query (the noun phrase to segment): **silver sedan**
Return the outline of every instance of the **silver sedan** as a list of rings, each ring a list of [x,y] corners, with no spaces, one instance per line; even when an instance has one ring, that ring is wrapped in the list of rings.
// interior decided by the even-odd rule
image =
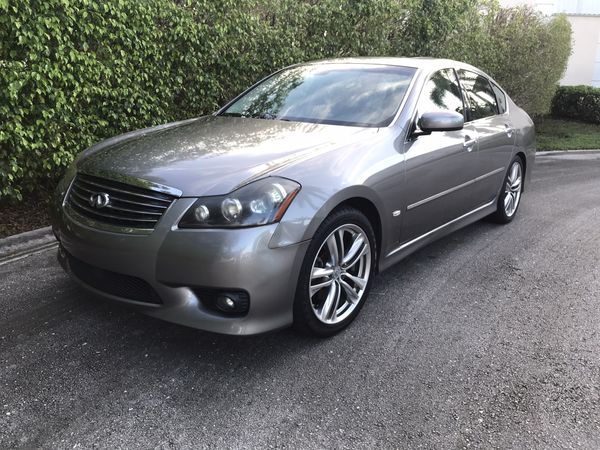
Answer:
[[[92,146],[78,157],[56,190],[53,212],[53,229],[59,241],[59,258],[63,266],[83,287],[104,298],[131,305],[152,316],[209,331],[231,334],[254,334],[292,325],[315,336],[329,336],[347,326],[357,315],[367,299],[375,275],[431,241],[485,217],[504,225],[514,219],[534,162],[535,142],[532,120],[491,77],[471,66],[451,60],[390,58],[329,60],[297,65],[276,72],[245,91],[213,115],[127,133]]]

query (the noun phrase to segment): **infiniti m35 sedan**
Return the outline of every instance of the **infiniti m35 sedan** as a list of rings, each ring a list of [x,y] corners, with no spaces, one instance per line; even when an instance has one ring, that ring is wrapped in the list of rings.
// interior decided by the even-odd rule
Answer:
[[[59,242],[59,261],[78,283],[99,296],[133,306],[152,316],[204,330],[229,334],[255,334],[291,325],[316,336],[329,336],[350,324],[365,303],[375,276],[419,248],[459,228],[486,217],[504,225],[514,219],[534,162],[535,142],[532,121],[493,79],[474,67],[452,60],[391,58],[333,59],[291,66],[266,77],[212,115],[131,132],[94,145],[77,158],[57,188],[53,206],[53,230]]]

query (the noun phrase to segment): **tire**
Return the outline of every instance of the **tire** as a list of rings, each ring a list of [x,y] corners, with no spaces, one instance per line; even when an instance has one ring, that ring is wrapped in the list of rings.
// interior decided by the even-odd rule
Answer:
[[[516,156],[512,161],[506,174],[502,185],[502,189],[498,198],[497,205],[497,211],[489,216],[489,219],[495,223],[504,224],[510,223],[516,215],[521,200],[523,188],[523,183],[525,172],[522,157]]]
[[[313,336],[326,337],[335,334],[350,324],[358,314],[367,299],[375,273],[377,257],[377,245],[372,225],[364,214],[354,208],[344,207],[332,212],[323,222],[317,230],[306,253],[301,269],[294,304],[294,325],[296,329]]]

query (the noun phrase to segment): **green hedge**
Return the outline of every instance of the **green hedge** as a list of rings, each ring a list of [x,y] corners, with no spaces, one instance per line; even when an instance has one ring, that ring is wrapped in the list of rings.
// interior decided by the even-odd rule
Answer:
[[[490,72],[508,91],[514,99],[532,113],[547,112],[554,87],[564,68],[569,51],[570,30],[563,16],[546,20],[526,9],[502,10],[494,0],[63,0],[0,0],[0,199],[20,199],[23,194],[52,184],[78,153],[96,141],[130,130],[209,113],[255,80],[277,68],[297,62],[327,57],[366,55],[444,56],[468,62]]]
[[[19,197],[21,192],[35,189],[40,180],[54,179],[73,159],[76,154],[96,141],[125,131],[201,114],[215,109],[225,96],[225,91],[241,88],[265,68],[256,66],[250,55],[259,43],[251,35],[260,22],[238,6],[235,0],[195,1],[193,7],[160,0],[110,0],[106,1],[76,0],[14,0],[0,14],[0,153],[0,196]],[[235,80],[236,86],[224,80]]]
[[[482,49],[468,59],[497,79],[513,99],[531,115],[540,115],[548,112],[558,82],[565,71],[568,58],[571,52],[571,27],[565,15],[561,15],[545,18],[525,7],[505,9],[496,8],[484,25],[482,31],[477,32],[475,36],[467,39],[479,42]]]
[[[562,86],[558,88],[552,101],[551,109],[551,113],[553,117],[570,119],[597,124],[600,124],[600,88],[585,86]]]

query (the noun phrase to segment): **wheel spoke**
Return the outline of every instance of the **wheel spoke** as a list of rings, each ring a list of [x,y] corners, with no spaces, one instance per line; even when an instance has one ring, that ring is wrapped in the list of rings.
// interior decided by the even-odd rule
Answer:
[[[510,191],[505,193],[507,194],[506,195],[504,199],[504,203],[505,211],[508,212],[509,210],[510,203],[512,198]]]
[[[335,236],[335,234],[332,234],[327,240],[327,245],[330,255],[330,262],[332,266],[336,266],[338,264],[339,258],[338,248]]]
[[[357,233],[353,242],[351,246],[346,255],[344,255],[341,265],[342,267],[347,268],[352,267],[364,254],[368,248],[367,244],[364,237],[361,233]]]
[[[311,278],[312,279],[326,278],[330,277],[333,273],[333,269],[329,267],[322,268],[320,267],[314,267],[312,271]]]
[[[347,272],[343,272],[342,276],[351,280],[356,286],[359,290],[363,290],[365,288],[368,281],[367,279],[356,276],[351,274]]]
[[[520,190],[521,184],[521,177],[518,177],[515,181],[511,183],[510,188],[511,191],[514,192]]]
[[[340,284],[346,293],[349,302],[353,304],[357,302],[359,298],[359,296],[357,292],[345,281],[341,279],[339,280]]]
[[[338,254],[340,258],[344,258],[343,257],[345,253],[344,238],[344,229],[341,229],[337,231],[336,236],[337,234],[337,238],[336,240],[338,244]]]
[[[332,307],[332,313],[331,318],[334,319],[337,315],[337,311],[339,307],[341,296],[341,288],[339,282],[334,282],[335,288],[335,296],[334,301]]]
[[[332,285],[333,281],[331,279],[324,282],[313,285],[310,286],[310,296],[311,298],[318,292],[325,287]]]
[[[333,282],[321,310],[320,315],[321,321],[328,322],[334,319],[334,315],[337,310],[337,307],[340,295],[340,290],[338,282]]]
[[[518,163],[514,163],[512,167],[511,174],[509,178],[511,185],[518,177],[519,173],[519,167]]]

